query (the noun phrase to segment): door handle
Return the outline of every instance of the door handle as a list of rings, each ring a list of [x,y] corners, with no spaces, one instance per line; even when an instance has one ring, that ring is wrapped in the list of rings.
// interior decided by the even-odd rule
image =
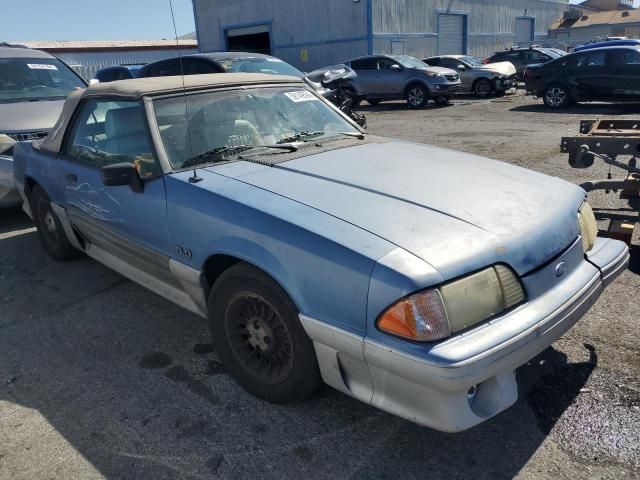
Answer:
[[[76,185],[78,181],[78,177],[74,174],[68,174],[65,176],[65,180],[67,185]]]

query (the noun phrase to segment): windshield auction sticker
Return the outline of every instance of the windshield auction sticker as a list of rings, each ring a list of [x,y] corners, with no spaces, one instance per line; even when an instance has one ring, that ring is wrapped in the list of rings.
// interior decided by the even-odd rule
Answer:
[[[294,102],[301,102],[318,100],[313,94],[305,90],[301,90],[299,91],[285,92],[284,95]]]
[[[49,64],[27,64],[28,68],[33,69],[52,70],[58,70],[56,66],[57,65]]]

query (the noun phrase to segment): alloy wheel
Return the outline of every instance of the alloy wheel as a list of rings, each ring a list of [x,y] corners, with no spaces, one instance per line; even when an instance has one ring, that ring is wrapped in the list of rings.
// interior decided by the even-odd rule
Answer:
[[[548,105],[554,107],[559,107],[565,104],[567,100],[567,93],[564,88],[560,87],[553,87],[548,89],[545,95],[545,99]]]
[[[410,105],[415,107],[423,104],[425,99],[425,95],[423,89],[418,87],[414,87],[409,90],[408,95],[408,101]]]

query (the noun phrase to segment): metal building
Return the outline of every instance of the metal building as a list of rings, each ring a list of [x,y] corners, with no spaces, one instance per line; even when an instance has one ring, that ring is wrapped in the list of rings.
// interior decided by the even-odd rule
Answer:
[[[404,53],[421,58],[437,54],[465,53],[481,56],[515,45],[527,45],[547,38],[547,30],[552,23],[562,16],[568,5],[568,0],[335,0],[313,1],[273,0],[193,0],[198,42],[200,51],[241,50],[265,52],[279,57],[303,70],[308,70],[369,53]]]
[[[549,30],[550,40],[561,46],[569,47],[590,41],[610,37],[617,37],[640,38],[640,9],[600,11],[584,11],[573,9],[566,12],[563,18],[554,23]]]
[[[176,40],[137,40],[135,41],[20,41],[14,42],[31,48],[45,51],[59,58],[76,70],[81,76],[88,80],[94,77],[97,70],[109,66],[131,64],[145,64],[153,61],[176,56],[177,52]],[[180,50],[183,55],[197,52],[197,44],[195,40],[187,39],[179,39]]]

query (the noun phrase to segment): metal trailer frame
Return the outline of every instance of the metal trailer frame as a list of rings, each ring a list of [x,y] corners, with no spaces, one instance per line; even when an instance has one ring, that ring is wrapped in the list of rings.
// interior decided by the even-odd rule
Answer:
[[[640,120],[619,120],[604,119],[600,120],[582,120],[580,126],[580,136],[563,137],[561,141],[561,151],[569,154],[569,164],[574,168],[588,168],[593,165],[596,157],[608,164],[628,172],[626,179],[614,180],[609,172],[607,180],[595,180],[586,182],[580,185],[587,192],[594,190],[603,190],[607,193],[620,190],[620,198],[636,200],[632,205],[640,211],[640,204],[637,200],[640,197],[640,170],[637,166],[637,161],[640,157]],[[612,218],[609,227],[609,236],[631,244],[637,218],[625,220]],[[618,160],[619,155],[626,158],[622,160]]]
[[[604,119],[600,120],[583,120],[580,124],[580,136],[562,137],[561,144],[561,152],[569,154],[569,164],[574,168],[588,168],[592,166],[596,157],[602,159],[605,163],[622,169],[633,174],[640,174],[640,170],[637,166],[637,160],[640,156],[640,120],[618,120]],[[630,174],[625,180],[598,180],[587,182],[581,185],[586,191],[597,190],[614,190],[618,189],[629,190],[637,190],[639,186],[639,180]],[[617,159],[618,156],[629,157],[626,163]]]

